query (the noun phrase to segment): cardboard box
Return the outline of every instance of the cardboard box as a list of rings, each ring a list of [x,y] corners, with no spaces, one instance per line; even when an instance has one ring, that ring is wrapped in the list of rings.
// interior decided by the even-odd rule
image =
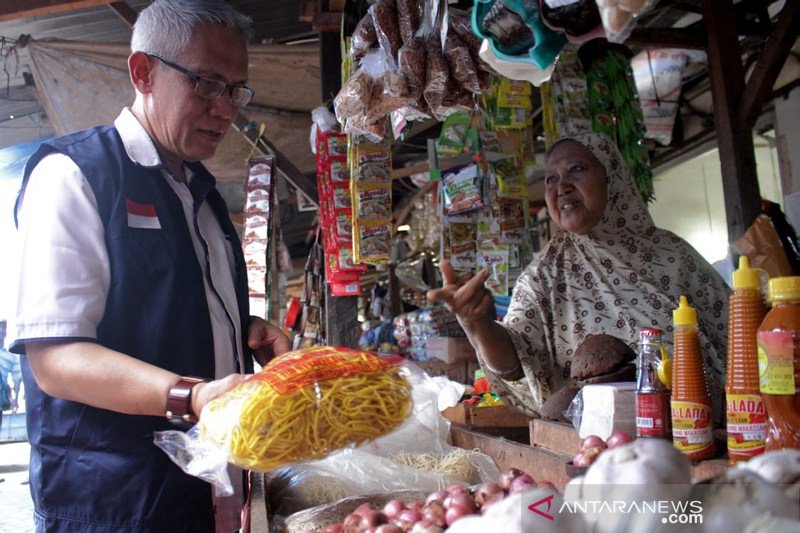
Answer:
[[[437,359],[449,364],[461,361],[477,361],[477,357],[474,349],[466,337],[431,337],[426,339],[426,346],[425,351],[428,359]]]
[[[452,423],[469,426],[478,427],[504,427],[508,428],[519,427],[528,428],[531,421],[530,418],[504,405],[500,406],[484,407],[477,407],[473,405],[465,405],[460,403],[455,406],[445,409],[441,414]]]
[[[477,361],[462,361],[449,364],[436,359],[425,361],[415,361],[412,363],[420,368],[430,376],[434,377],[441,376],[445,376],[449,379],[464,384],[473,382],[475,371],[479,368]]]

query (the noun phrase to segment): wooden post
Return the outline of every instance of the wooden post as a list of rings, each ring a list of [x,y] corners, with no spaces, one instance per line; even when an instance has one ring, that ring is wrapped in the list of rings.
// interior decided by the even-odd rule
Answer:
[[[335,297],[331,295],[329,287],[326,283],[325,307],[326,323],[326,341],[328,346],[335,346],[357,348],[360,335],[359,324],[357,319],[358,309],[358,296]]]
[[[752,132],[744,123],[741,117],[742,98],[744,90],[744,77],[741,52],[736,29],[736,19],[732,0],[703,0],[703,18],[708,36],[708,59],[714,110],[714,115],[722,174],[729,242],[734,242],[748,229],[760,212],[760,194],[757,178],[754,146]]]

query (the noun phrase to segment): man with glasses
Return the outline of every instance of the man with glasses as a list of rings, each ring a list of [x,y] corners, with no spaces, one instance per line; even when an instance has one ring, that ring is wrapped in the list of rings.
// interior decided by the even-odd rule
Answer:
[[[289,349],[289,341],[278,328],[248,314],[247,276],[240,242],[212,176],[199,162],[213,155],[239,110],[254,94],[246,85],[248,65],[246,45],[250,21],[220,0],[156,0],[140,14],[134,28],[128,65],[136,96],[132,106],[123,110],[113,125],[79,132],[43,144],[28,162],[16,212],[21,242],[18,305],[9,327],[10,350],[22,354],[31,452],[30,477],[37,531],[233,531],[239,528],[244,491],[240,472],[236,495],[224,499],[213,496],[209,484],[181,472],[153,442],[153,432],[191,424],[209,401],[242,381],[253,369],[253,355],[260,364]]]

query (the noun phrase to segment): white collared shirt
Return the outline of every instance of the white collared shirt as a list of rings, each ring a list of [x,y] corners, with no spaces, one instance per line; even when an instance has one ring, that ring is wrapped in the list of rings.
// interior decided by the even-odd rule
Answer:
[[[43,158],[31,173],[18,217],[18,285],[14,300],[16,311],[9,321],[7,334],[9,343],[19,340],[33,342],[81,338],[96,339],[98,326],[103,316],[110,283],[110,264],[105,242],[105,231],[91,186],[74,161],[64,154],[54,153]],[[220,378],[236,371],[236,361],[244,369],[241,323],[235,291],[235,269],[232,249],[208,203],[204,201],[197,214],[197,230],[193,218],[193,199],[186,184],[176,181],[163,165],[153,142],[132,112],[126,107],[114,122],[129,157],[142,166],[160,168],[165,179],[180,200],[199,264],[202,269],[213,337],[215,360],[215,377]],[[234,478],[232,483],[237,490],[239,504],[228,506],[217,500],[217,523],[229,531],[238,530],[242,483]],[[209,256],[206,261],[201,239],[206,242]],[[191,171],[187,170],[187,182],[191,177]]]

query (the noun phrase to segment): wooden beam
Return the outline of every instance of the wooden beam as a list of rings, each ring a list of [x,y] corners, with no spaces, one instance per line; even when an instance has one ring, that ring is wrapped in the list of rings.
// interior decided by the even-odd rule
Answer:
[[[706,36],[702,32],[681,28],[643,28],[634,28],[630,36],[626,39],[625,44],[646,47],[656,47],[663,48],[672,47],[676,48],[706,50],[707,42]]]
[[[43,15],[56,13],[110,3],[113,0],[4,0],[0,4],[0,22]]]
[[[332,102],[339,91],[342,83],[341,76],[341,65],[342,61],[340,43],[340,36],[338,31],[321,31],[319,44],[320,48],[320,64],[321,86],[322,102]]]
[[[743,124],[740,112],[744,87],[742,56],[736,29],[736,16],[732,0],[702,0],[703,19],[708,35],[708,60],[717,139],[722,174],[729,242],[733,242],[745,233],[760,212],[760,194],[757,180],[755,154],[752,131]]]
[[[800,1],[791,1],[786,3],[778,15],[778,19],[765,45],[758,58],[753,71],[744,89],[741,108],[742,122],[747,129],[752,128],[766,100],[770,95],[776,80],[797,38],[800,27]]]
[[[326,327],[326,342],[327,346],[357,348],[360,335],[360,326],[358,320],[358,296],[333,297],[330,291],[330,286],[326,283],[325,307]]]
[[[126,1],[122,0],[123,1],[115,1],[110,3],[109,6],[119,17],[131,27],[135,24],[138,14]]]

